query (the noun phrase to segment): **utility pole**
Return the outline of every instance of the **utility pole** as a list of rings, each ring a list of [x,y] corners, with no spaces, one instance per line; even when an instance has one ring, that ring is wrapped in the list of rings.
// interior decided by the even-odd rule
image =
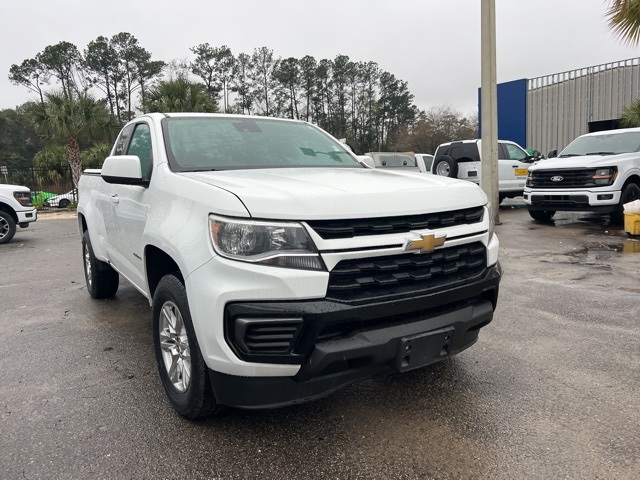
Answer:
[[[487,195],[492,206],[495,223],[499,224],[499,197],[498,174],[498,144],[497,111],[497,86],[496,51],[495,0],[481,0],[481,133],[482,147],[481,186]]]

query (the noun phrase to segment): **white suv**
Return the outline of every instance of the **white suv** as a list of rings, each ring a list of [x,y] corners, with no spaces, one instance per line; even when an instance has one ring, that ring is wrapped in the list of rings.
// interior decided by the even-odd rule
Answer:
[[[481,173],[481,140],[468,140],[443,143],[437,147],[431,169],[434,174],[468,180],[480,185]],[[515,142],[499,140],[498,145],[499,185],[499,197],[501,202],[504,198],[510,198],[522,195],[525,187],[529,166],[540,158],[529,154]]]

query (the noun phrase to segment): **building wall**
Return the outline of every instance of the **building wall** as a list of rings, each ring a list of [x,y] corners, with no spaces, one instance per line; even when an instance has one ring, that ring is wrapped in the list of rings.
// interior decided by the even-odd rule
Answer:
[[[620,117],[623,108],[640,97],[640,58],[635,58],[536,78],[528,80],[526,118],[526,147],[537,149],[545,154],[552,149],[562,150],[576,137],[585,133],[613,127]]]
[[[498,136],[500,140],[508,140],[513,141],[526,148],[527,132],[527,94],[528,82],[526,78],[518,80],[497,84],[497,91],[498,129]],[[478,89],[479,135],[481,138],[481,89]]]

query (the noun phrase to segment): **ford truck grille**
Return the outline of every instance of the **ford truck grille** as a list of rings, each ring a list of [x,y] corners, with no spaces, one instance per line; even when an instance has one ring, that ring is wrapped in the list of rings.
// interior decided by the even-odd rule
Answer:
[[[482,275],[486,268],[486,249],[481,242],[440,249],[426,254],[408,254],[361,259],[343,260],[331,271],[330,276],[327,298],[342,301],[353,301],[368,300],[406,294],[415,294],[433,289],[440,289]]]
[[[472,208],[429,214],[395,217],[384,217],[364,219],[331,220],[311,221],[305,222],[324,239],[340,239],[361,236],[403,233],[415,230],[434,229],[459,225],[478,223],[482,221],[484,209],[482,206]]]
[[[596,186],[593,178],[597,169],[578,169],[576,170],[539,170],[530,172],[527,184],[528,187],[537,188],[575,188],[592,187]]]

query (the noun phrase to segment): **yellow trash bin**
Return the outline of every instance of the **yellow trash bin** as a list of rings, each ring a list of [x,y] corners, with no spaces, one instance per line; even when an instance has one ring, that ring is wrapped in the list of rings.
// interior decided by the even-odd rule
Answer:
[[[640,235],[640,214],[631,214],[624,212],[624,231],[632,235]]]

